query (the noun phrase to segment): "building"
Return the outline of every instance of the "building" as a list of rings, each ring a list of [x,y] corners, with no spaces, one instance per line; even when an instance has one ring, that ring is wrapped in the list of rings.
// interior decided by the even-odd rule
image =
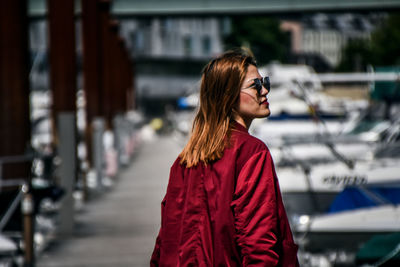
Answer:
[[[356,39],[360,39],[369,40],[372,32],[384,16],[381,14],[374,14],[366,15],[349,13],[339,14],[333,14],[315,13],[317,14],[308,15],[297,21],[283,21],[280,29],[291,32],[292,40],[291,50],[295,58],[301,61],[300,63],[308,63],[306,58],[314,58],[318,56],[327,63],[328,67],[333,68],[337,66],[341,59],[341,54],[343,47],[347,44],[349,40]]]
[[[152,18],[122,19],[120,26],[120,33],[125,39],[135,61],[135,76],[138,105],[145,113],[162,114],[166,107],[175,106],[178,98],[183,96],[190,92],[198,89],[202,69],[211,58],[223,52],[223,35],[229,32],[229,19],[206,17],[179,17],[175,18],[163,17],[150,17]]]
[[[222,35],[229,30],[226,20],[209,17],[199,18],[156,18],[121,20],[121,34],[127,41],[129,46],[132,48],[133,56],[138,57],[159,57],[175,59],[187,58],[192,59],[208,59],[222,52],[223,48]]]

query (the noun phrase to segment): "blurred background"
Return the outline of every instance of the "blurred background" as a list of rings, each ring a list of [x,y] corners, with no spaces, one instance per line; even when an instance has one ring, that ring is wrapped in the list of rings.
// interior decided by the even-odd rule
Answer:
[[[254,53],[261,74],[269,76],[271,81],[270,103],[271,117],[254,121],[249,131],[268,145],[274,160],[285,204],[296,241],[299,245],[299,259],[302,266],[400,266],[400,0],[325,1],[303,0],[289,1],[257,0],[239,1],[77,0],[3,0],[0,9],[0,266],[148,266],[160,223],[160,203],[165,193],[170,167],[187,140],[198,103],[201,70],[209,60],[230,48],[243,47]]]

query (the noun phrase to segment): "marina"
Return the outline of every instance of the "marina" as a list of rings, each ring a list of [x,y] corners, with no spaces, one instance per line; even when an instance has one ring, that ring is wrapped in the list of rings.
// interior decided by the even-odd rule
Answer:
[[[208,111],[227,127],[240,122],[257,140],[251,139],[261,147],[266,144],[272,157],[265,153],[270,169],[263,169],[262,162],[254,162],[256,171],[276,175],[279,183],[274,183],[275,192],[258,185],[254,192],[233,199],[252,184],[246,182],[253,178],[251,167],[239,156],[229,157],[244,164],[229,169],[222,160],[216,175],[202,175],[202,180],[183,180],[207,198],[201,210],[182,208],[181,200],[173,212],[167,208],[167,218],[192,227],[190,219],[176,220],[181,213],[189,218],[201,217],[195,224],[207,234],[207,264],[219,262],[217,254],[228,247],[236,255],[220,257],[221,262],[238,265],[247,259],[242,249],[251,243],[240,240],[243,231],[256,225],[237,216],[236,200],[248,198],[242,210],[254,219],[256,214],[271,196],[281,190],[284,209],[279,197],[279,229],[263,215],[254,228],[269,231],[283,246],[275,252],[284,263],[288,255],[296,266],[295,250],[288,225],[298,246],[298,259],[301,267],[400,267],[400,111],[400,1],[359,0],[326,0],[322,4],[312,0],[277,1],[255,0],[226,2],[222,0],[177,1],[97,0],[60,1],[54,0],[3,0],[0,14],[0,267],[101,267],[148,266],[161,224],[161,209],[172,165],[190,137],[194,117],[199,107],[199,85],[220,67],[214,59],[228,49],[239,48],[256,59],[237,76],[235,67],[226,70],[234,76],[210,83],[213,90],[219,88],[218,94],[201,103],[212,102]],[[210,198],[216,185],[227,181],[223,197],[217,193],[215,202]],[[227,136],[216,132],[210,137],[220,136],[221,150],[210,161],[223,157],[223,141]],[[181,230],[180,241],[188,245],[198,245]],[[195,155],[201,144],[195,141],[185,155]],[[218,230],[229,234],[228,241],[218,243]],[[220,180],[224,171],[235,173],[234,180]],[[214,209],[221,211],[224,219],[208,217]],[[259,252],[248,255],[267,259],[271,253]],[[252,99],[246,110],[242,95]],[[205,144],[215,144],[206,138],[199,139]],[[167,240],[175,239],[176,227]],[[228,218],[228,229],[220,222]],[[200,136],[210,128],[208,121]],[[223,119],[218,116],[228,106]]]

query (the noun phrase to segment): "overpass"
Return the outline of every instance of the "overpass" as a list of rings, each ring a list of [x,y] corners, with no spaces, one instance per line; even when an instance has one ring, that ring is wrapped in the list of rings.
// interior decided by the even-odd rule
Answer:
[[[377,11],[385,11],[400,10],[400,0],[302,0],[114,0],[112,2],[112,14],[116,16],[175,16],[190,15],[194,16],[211,15],[235,15],[258,14],[284,14],[310,12],[333,12],[366,11],[370,12]],[[29,8],[29,15],[32,17],[40,17],[46,15],[46,0],[28,0]],[[80,0],[75,0],[76,13],[80,13]]]

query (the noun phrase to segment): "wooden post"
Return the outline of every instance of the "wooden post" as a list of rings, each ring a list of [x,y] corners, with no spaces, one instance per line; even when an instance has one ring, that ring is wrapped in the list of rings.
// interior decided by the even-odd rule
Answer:
[[[99,0],[81,0],[82,12],[82,29],[83,51],[82,57],[83,59],[83,83],[86,101],[86,116],[87,126],[85,132],[85,139],[87,147],[89,165],[93,167],[92,141],[93,137],[92,126],[94,118],[104,116],[104,110],[102,105],[103,89],[102,81],[101,80],[103,67],[103,55],[101,54],[103,42],[101,35],[99,1]]]
[[[125,99],[125,108],[124,106],[125,111],[128,111],[129,103],[128,95],[129,91],[128,76],[128,54],[125,45],[122,38],[120,36],[119,41],[119,42],[121,49],[120,48],[121,53],[122,75],[123,91]]]
[[[128,61],[127,63],[128,75],[128,82],[127,80],[128,86],[128,93],[129,97],[128,98],[129,100],[128,105],[128,109],[134,110],[137,106],[136,105],[137,98],[136,100],[135,80],[135,70],[134,59],[130,57],[129,53],[127,57]]]
[[[53,95],[53,110],[54,114],[65,111],[75,112],[76,108],[76,59],[75,34],[74,1],[66,0],[48,0],[49,27],[50,53],[50,72],[51,88]]]
[[[30,191],[30,187],[28,184],[24,184],[21,189],[23,193],[22,201],[21,206],[21,211],[23,216],[24,238],[25,248],[24,263],[24,267],[31,267],[35,266],[35,261],[34,238],[34,228],[35,222],[34,205],[34,201],[32,193]]]
[[[30,127],[29,104],[29,65],[28,42],[28,30],[27,9],[26,0],[6,0],[1,2],[0,15],[0,157],[13,156],[21,156],[25,154],[30,144]],[[30,175],[30,162],[25,163],[11,164],[3,166],[2,175],[3,179],[22,178],[28,178]]]
[[[77,89],[76,78],[76,62],[75,29],[74,1],[66,0],[48,0],[49,27],[50,53],[50,75],[51,87],[53,95],[53,118],[55,121],[54,125],[57,127],[55,140],[57,140],[58,151],[62,161],[62,165],[60,168],[60,184],[66,191],[60,212],[60,222],[59,233],[62,235],[70,235],[73,230],[74,212],[73,199],[72,195],[76,176],[76,122],[75,118],[76,110],[76,93]]]
[[[113,89],[112,106],[112,111],[113,115],[121,114],[126,111],[126,98],[123,78],[124,78],[123,72],[125,67],[123,63],[124,62],[122,52],[123,47],[121,45],[122,39],[118,36],[119,24],[114,20],[110,22],[111,35],[110,38],[110,42],[111,48],[113,52],[112,65],[112,82],[114,90]]]
[[[83,51],[83,83],[86,96],[87,114],[88,123],[90,123],[94,117],[103,115],[103,110],[101,105],[102,99],[102,85],[101,81],[102,59],[103,59],[102,50],[103,41],[101,37],[100,19],[100,15],[98,5],[99,0],[82,0],[82,23],[83,31],[82,29]]]
[[[129,86],[128,81],[128,70],[129,72],[128,65],[128,55],[126,51],[125,43],[121,37],[119,37],[120,54],[122,70],[121,69],[122,76],[121,81],[122,79],[122,93],[124,100],[123,104],[124,104],[123,108],[125,112],[128,111],[129,102],[128,97]]]
[[[28,35],[27,4],[25,0],[6,0],[1,2],[0,15],[0,158],[5,157],[21,156],[25,154],[30,142],[29,96],[29,72]],[[23,232],[25,249],[24,252],[24,266],[34,266],[35,261],[33,240],[34,230],[34,214],[23,215]],[[30,169],[31,163],[29,159],[27,162],[2,165],[1,175],[2,179],[25,178],[30,182]]]
[[[111,40],[110,42],[111,34],[109,25],[110,19],[110,0],[100,0],[99,5],[100,15],[101,39],[103,44],[101,48],[101,53],[103,57],[103,63],[101,66],[102,69],[101,74],[101,82],[103,86],[102,97],[102,103],[104,114],[106,121],[106,128],[108,129],[112,127],[112,99],[113,95],[112,72],[112,63],[113,51],[111,51]]]

